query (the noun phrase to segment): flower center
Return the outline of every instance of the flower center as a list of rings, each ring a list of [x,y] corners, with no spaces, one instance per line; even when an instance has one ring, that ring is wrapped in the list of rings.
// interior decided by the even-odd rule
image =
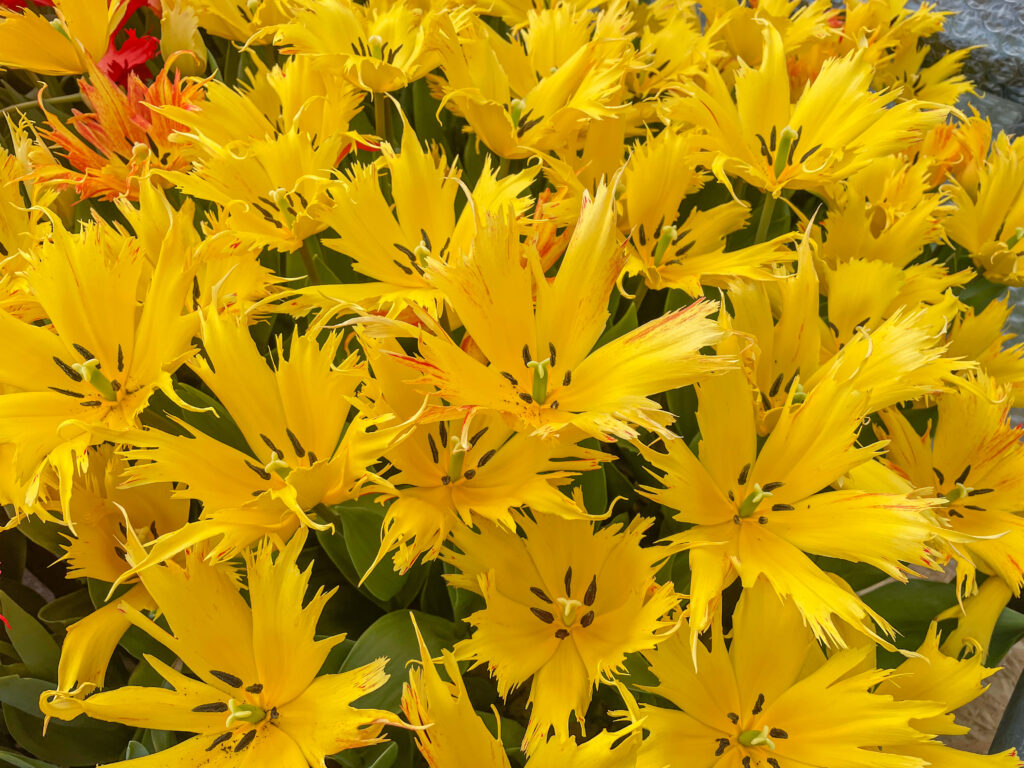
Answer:
[[[225,727],[230,728],[237,723],[243,722],[253,724],[257,724],[263,721],[266,716],[266,712],[261,708],[253,704],[239,701],[231,698],[228,702],[229,714],[225,723]]]
[[[75,363],[71,365],[71,368],[90,384],[106,399],[110,401],[115,401],[117,399],[113,385],[99,369],[100,364],[95,358],[91,358],[82,363]]]

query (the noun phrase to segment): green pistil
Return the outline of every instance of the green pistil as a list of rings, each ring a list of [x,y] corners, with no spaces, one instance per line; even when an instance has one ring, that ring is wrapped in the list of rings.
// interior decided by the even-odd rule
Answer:
[[[561,620],[566,627],[571,626],[575,621],[578,610],[584,604],[576,599],[564,598],[559,597],[554,600],[562,607],[561,615]]]
[[[266,712],[258,706],[231,699],[228,703],[230,713],[224,727],[231,728],[235,723],[244,722],[252,724],[258,724],[263,721],[266,716]]]
[[[421,267],[425,267],[428,259],[430,255],[430,251],[425,242],[421,240],[419,244],[413,249],[413,253],[416,257]]]
[[[765,746],[771,750],[775,750],[775,744],[769,737],[769,728],[766,726],[759,730],[748,730],[743,732],[739,735],[738,740],[741,745],[750,747],[759,746]]]
[[[110,381],[99,371],[99,362],[94,358],[82,363],[75,363],[71,367],[87,381],[105,398],[110,401],[116,401],[116,396],[115,391]]]
[[[450,455],[448,475],[453,482],[461,476],[466,452],[469,446],[463,442],[456,436],[454,439],[454,445]]]
[[[678,234],[678,229],[674,226],[670,225],[661,229],[660,235],[654,251],[653,258],[655,266],[660,266],[665,253]]]
[[[512,99],[510,106],[510,115],[513,126],[518,127],[521,118],[525,107],[525,102],[521,99]]]
[[[1008,249],[1012,249],[1019,242],[1024,238],[1024,227],[1017,227],[1014,234],[1007,240],[1006,245]]]
[[[289,227],[294,224],[295,218],[288,201],[288,191],[283,186],[268,192],[268,197],[273,201],[281,213]]]
[[[798,135],[791,127],[787,126],[780,132],[779,139],[778,149],[774,159],[774,164],[773,168],[776,179],[782,174],[788,163],[788,158],[791,146]]]
[[[967,497],[972,489],[967,487],[962,483],[956,483],[955,488],[943,496],[947,500],[947,504],[954,504]]]
[[[752,490],[743,501],[740,506],[738,512],[739,517],[744,518],[750,517],[755,512],[757,507],[764,499],[772,496],[772,493],[764,491],[759,484],[755,483]]]
[[[269,473],[272,472],[277,474],[282,480],[286,480],[292,469],[281,457],[278,453],[272,452],[271,457],[271,461],[265,465],[264,470]]]
[[[536,403],[541,404],[545,402],[547,395],[548,369],[550,365],[550,357],[540,361],[531,361],[527,363],[527,367],[533,369],[532,398]]]
[[[384,42],[381,36],[375,34],[370,36],[367,41],[370,54],[373,58],[383,59],[383,50]]]

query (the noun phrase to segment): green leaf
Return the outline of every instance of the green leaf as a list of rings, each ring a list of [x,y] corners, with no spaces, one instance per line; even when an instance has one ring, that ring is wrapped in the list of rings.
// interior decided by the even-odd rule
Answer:
[[[1000,615],[994,628],[986,662],[986,666],[991,667],[998,664],[1015,644],[1024,637],[1024,614],[1010,608],[1005,608]]]
[[[356,642],[342,666],[342,671],[349,671],[370,663],[381,657],[387,657],[389,661],[387,667],[390,678],[381,688],[360,698],[356,706],[398,711],[403,683],[407,681],[406,664],[411,660],[421,658],[411,616],[413,615],[431,655],[437,656],[443,648],[451,648],[457,640],[457,628],[454,623],[422,612],[401,610],[386,614],[371,625]]]
[[[55,689],[55,684],[47,681],[13,675],[0,678],[0,702],[10,705],[31,715],[42,717],[42,713],[39,709],[38,702],[41,694],[45,691]]]
[[[201,390],[184,383],[175,382],[174,389],[181,399],[193,407],[213,410],[193,411],[181,409],[180,414],[183,421],[210,436],[245,453],[250,453],[249,448],[242,433],[224,406],[216,399]]]
[[[398,756],[398,747],[397,743],[390,743],[384,750],[367,768],[391,768],[395,763]]]
[[[125,754],[125,759],[128,760],[148,756],[150,753],[143,744],[135,740],[131,740],[128,745]]]
[[[32,677],[44,679],[56,679],[60,652],[57,644],[46,629],[33,617],[25,611],[5,592],[0,592],[0,611],[9,622],[8,636]]]
[[[625,314],[611,326],[605,330],[596,343],[595,348],[603,346],[613,340],[622,336],[638,327],[637,309],[635,304],[631,304]]]
[[[34,543],[55,555],[64,555],[63,545],[68,541],[65,535],[66,529],[55,523],[45,522],[33,516],[19,523],[17,530]]]
[[[884,585],[866,594],[862,598],[866,604],[884,617],[893,626],[897,633],[893,641],[897,647],[907,650],[916,650],[924,640],[930,624],[939,613],[956,604],[955,585],[946,583],[914,580],[906,584],[895,582]],[[893,668],[904,661],[901,655],[880,648],[877,655],[879,668]]]
[[[52,627],[65,627],[92,613],[95,610],[87,588],[83,588],[56,598],[44,606],[38,613],[39,620]]]
[[[14,768],[57,768],[51,764],[37,760],[31,759],[9,750],[5,749],[0,749],[0,765],[12,766]]]
[[[999,297],[1008,290],[1006,285],[991,282],[981,275],[978,275],[964,286],[958,297],[963,302],[971,306],[977,313],[983,311],[991,302]]]
[[[8,704],[3,704],[2,709],[8,732],[18,746],[44,760],[64,766],[94,766],[98,763],[117,762],[124,754],[126,745],[132,734],[132,729],[80,717],[70,722],[51,720],[47,729],[46,738],[42,736],[43,718],[29,715]]]
[[[1018,678],[1016,685],[995,733],[988,754],[996,754],[1014,748],[1020,753],[1024,755],[1024,674]]]
[[[382,506],[366,500],[356,500],[337,506],[333,509],[340,517],[344,542],[355,571],[362,579],[373,563],[381,545],[381,530],[386,512]],[[399,604],[388,607],[398,607],[403,604],[400,594],[412,601],[426,575],[421,568],[415,568],[402,575],[393,570],[390,558],[385,557],[364,580],[361,587],[378,600],[387,603],[393,600]],[[406,586],[414,575],[418,578],[412,595],[407,595]]]

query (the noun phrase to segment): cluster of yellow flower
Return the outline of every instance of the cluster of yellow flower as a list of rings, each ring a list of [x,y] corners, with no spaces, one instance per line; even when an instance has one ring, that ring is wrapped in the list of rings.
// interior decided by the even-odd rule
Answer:
[[[416,749],[432,768],[638,768],[1009,768],[1024,765],[1013,751],[982,757],[945,746],[938,737],[965,732],[952,712],[984,691],[991,637],[1008,601],[1024,587],[1024,449],[1008,409],[1024,399],[1024,347],[1003,330],[1011,308],[1001,289],[1024,282],[1024,146],[953,106],[972,86],[959,73],[965,51],[931,61],[924,39],[942,28],[943,13],[893,0],[664,0],[365,0],[0,0],[0,65],[44,76],[48,87],[5,111],[9,132],[0,156],[0,493],[14,534],[65,562],[77,609],[55,640],[5,596],[10,628],[0,695],[15,742],[40,759],[79,716],[125,725],[111,758],[130,768],[228,766],[413,766]],[[948,611],[929,613],[911,647],[897,630],[925,570],[951,574]],[[118,40],[156,33],[151,56],[110,75]],[[884,610],[862,588],[892,579],[897,608]],[[52,664],[24,648],[53,643]]]

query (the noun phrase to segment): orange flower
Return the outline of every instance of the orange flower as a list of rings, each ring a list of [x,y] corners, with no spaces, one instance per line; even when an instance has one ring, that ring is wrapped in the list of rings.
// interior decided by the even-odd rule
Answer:
[[[157,113],[152,107],[175,106],[192,111],[204,92],[204,81],[183,81],[179,73],[170,78],[166,65],[149,86],[133,73],[129,75],[126,90],[121,90],[110,78],[92,67],[89,78],[80,80],[81,93],[95,111],[87,113],[76,112],[67,122],[47,111],[40,93],[40,103],[50,127],[41,129],[42,136],[56,143],[63,152],[71,168],[53,162],[41,164],[33,173],[34,181],[72,186],[82,198],[111,200],[124,194],[135,201],[139,193],[138,179],[152,169],[175,170],[188,166],[189,162],[180,145],[171,141],[171,136],[186,127]]]

